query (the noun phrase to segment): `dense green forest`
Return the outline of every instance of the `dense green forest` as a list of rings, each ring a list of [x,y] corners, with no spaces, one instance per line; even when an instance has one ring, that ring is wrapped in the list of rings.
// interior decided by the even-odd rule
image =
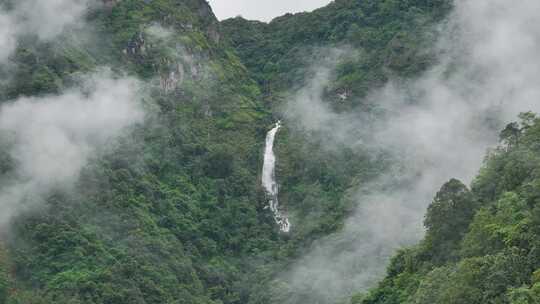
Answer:
[[[13,219],[3,242],[3,301],[10,303],[265,303],[270,296],[265,284],[313,239],[338,229],[351,205],[343,196],[353,176],[361,174],[366,160],[350,152],[335,158],[324,154],[308,153],[297,135],[284,136],[280,146],[281,154],[287,155],[280,166],[289,170],[282,173],[284,203],[299,201],[289,206],[295,228],[290,235],[280,234],[265,206],[267,202],[259,181],[265,132],[274,121],[271,105],[265,103],[259,86],[235,54],[207,3],[201,0],[187,1],[162,0],[158,1],[126,0],[91,9],[84,15],[86,28],[67,31],[55,40],[43,41],[31,34],[23,35],[2,74],[11,76],[1,83],[0,97],[6,103],[28,96],[54,96],[79,85],[77,76],[107,66],[119,75],[132,75],[146,82],[143,99],[153,113],[143,125],[136,125],[112,147],[103,152],[83,169],[73,189],[54,188],[46,194],[45,207],[21,213]],[[17,164],[5,146],[2,156],[2,173],[5,180],[15,175]],[[170,77],[172,71],[182,76],[180,80]],[[4,5],[8,12],[14,3],[6,1]],[[353,159],[360,161],[351,166]]]
[[[224,31],[230,39],[238,54],[254,79],[258,81],[266,97],[277,99],[285,92],[300,87],[309,79],[311,65],[322,60],[321,48],[338,47],[358,51],[358,55],[337,62],[335,79],[327,89],[328,99],[336,101],[339,93],[345,93],[353,99],[345,108],[358,105],[369,90],[384,85],[390,77],[397,76],[404,77],[416,75],[433,63],[434,57],[429,51],[434,41],[433,26],[447,15],[452,6],[449,0],[424,1],[420,0],[400,1],[363,1],[337,0],[327,6],[308,13],[288,14],[277,18],[268,23],[246,20],[241,17],[226,20],[222,22]]]
[[[262,209],[266,203],[258,181],[262,147],[266,130],[273,121],[261,103],[258,85],[249,77],[230,47],[221,42],[217,21],[205,1],[135,1],[119,1],[113,7],[91,10],[85,18],[97,39],[74,30],[53,41],[43,42],[30,35],[23,37],[11,59],[15,69],[8,81],[2,83],[2,99],[8,102],[22,96],[42,96],[59,93],[78,84],[74,76],[105,66],[111,67],[115,73],[133,75],[149,84],[142,94],[152,113],[144,125],[135,126],[112,147],[86,166],[73,190],[55,189],[47,194],[46,207],[23,213],[12,221],[9,234],[3,239],[3,303],[239,303],[248,301],[251,283],[257,281],[259,265],[271,264],[287,252],[287,239],[278,234],[270,214]],[[171,71],[184,74],[181,85],[165,86]],[[15,165],[6,151],[1,167],[7,177]],[[164,38],[151,32],[155,24],[168,33]]]
[[[25,98],[54,98],[81,87],[80,76],[95,73],[106,67],[114,77],[133,77],[142,85],[138,94],[147,113],[143,123],[135,124],[86,163],[72,187],[55,186],[38,197],[27,195],[24,205],[37,206],[17,213],[0,233],[0,304],[79,303],[152,303],[267,304],[299,299],[306,303],[328,303],[296,293],[286,280],[276,279],[322,237],[340,231],[356,207],[350,191],[381,175],[395,163],[383,152],[368,147],[357,149],[338,143],[329,150],[322,137],[288,120],[278,136],[276,147],[280,201],[289,216],[293,227],[290,233],[281,233],[267,207],[268,199],[260,183],[266,133],[278,119],[286,119],[282,105],[313,78],[313,62],[325,62],[333,67],[322,97],[336,112],[359,111],[378,117],[377,106],[363,102],[372,90],[383,87],[390,79],[413,79],[438,61],[433,51],[435,28],[452,10],[451,0],[337,0],[311,13],[287,14],[268,23],[235,18],[219,22],[205,0],[102,0],[86,9],[81,21],[85,26],[66,29],[57,38],[45,40],[30,31],[18,35],[16,47],[7,64],[0,64],[0,103],[7,106]],[[443,186],[428,209],[425,220],[426,236],[419,245],[403,249],[392,259],[386,278],[373,290],[353,296],[352,303],[540,303],[537,227],[540,213],[537,207],[540,119],[527,112],[501,132],[501,146],[490,152],[479,174],[470,187],[454,179]],[[17,178],[18,163],[11,150],[11,134],[0,132],[0,192]],[[10,14],[16,7],[16,1],[0,0],[0,9]]]

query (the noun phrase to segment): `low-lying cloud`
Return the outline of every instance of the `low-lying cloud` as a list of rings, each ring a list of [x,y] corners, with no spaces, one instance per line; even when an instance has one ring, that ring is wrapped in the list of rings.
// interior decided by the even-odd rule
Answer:
[[[68,189],[77,179],[80,172],[92,157],[103,151],[111,141],[120,136],[130,127],[145,120],[141,101],[138,95],[141,91],[141,85],[137,80],[127,77],[115,77],[110,70],[103,68],[80,78],[79,85],[56,95],[34,97],[28,96],[6,101],[0,107],[0,139],[3,156],[8,158],[8,172],[2,172],[0,190],[0,226],[5,227],[14,216],[24,210],[35,207],[40,201],[44,200],[48,192],[55,189]],[[92,30],[85,27],[85,15],[90,7],[102,2],[95,0],[18,0],[8,3],[0,2],[0,65],[9,67],[9,59],[16,49],[18,40],[27,35],[32,36],[43,42],[53,41],[71,29],[83,29],[85,33]]]
[[[68,90],[62,94],[43,97],[24,97],[3,104],[0,108],[0,136],[7,147],[7,152],[15,166],[11,181],[0,187],[0,225],[5,225],[15,214],[28,207],[28,203],[34,204],[36,199],[57,187],[68,187],[76,181],[81,170],[95,153],[101,151],[110,141],[119,136],[129,127],[144,120],[144,112],[138,95],[140,91],[138,81],[128,78],[114,78],[109,71],[101,71],[84,78],[82,88]]]
[[[51,40],[61,34],[67,27],[79,25],[83,25],[83,17],[89,6],[94,3],[94,0],[15,0],[9,10],[0,3],[0,46],[0,64],[5,63],[16,48],[17,38],[23,35],[32,34],[45,41]]]
[[[503,0],[456,0],[454,11],[442,28],[436,50],[439,55],[439,63],[414,81],[393,80],[385,88],[372,93],[365,101],[384,109],[385,117],[374,124],[362,113],[339,114],[333,111],[321,98],[324,86],[328,85],[328,71],[324,68],[314,80],[288,105],[285,116],[291,121],[300,122],[305,129],[325,134],[334,134],[333,140],[355,147],[359,145],[391,152],[398,166],[363,188],[356,196],[358,204],[355,214],[348,219],[343,231],[321,240],[283,276],[298,296],[289,302],[302,303],[308,300],[320,303],[332,303],[353,293],[372,287],[383,275],[389,258],[397,248],[417,242],[423,235],[422,221],[427,206],[442,183],[453,177],[470,182],[480,167],[487,150],[497,144],[499,130],[507,123],[516,119],[521,111],[540,111],[540,22],[537,15],[540,10],[540,2],[533,0],[510,2]],[[365,130],[370,126],[368,134],[358,130]]]

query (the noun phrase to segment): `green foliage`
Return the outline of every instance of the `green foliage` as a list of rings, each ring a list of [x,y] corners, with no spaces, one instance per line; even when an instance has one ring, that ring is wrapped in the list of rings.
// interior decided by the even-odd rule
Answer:
[[[0,84],[1,102],[19,97],[52,94],[77,86],[78,76],[102,65],[110,66],[115,73],[137,77],[149,84],[143,99],[152,112],[144,126],[138,126],[90,162],[71,191],[56,189],[45,196],[45,207],[24,214],[13,221],[12,236],[6,242],[10,258],[0,273],[0,298],[7,295],[7,303],[223,303],[227,304],[283,302],[294,290],[274,278],[317,237],[339,230],[353,205],[348,190],[375,178],[389,163],[365,152],[342,147],[329,151],[322,139],[289,125],[280,130],[276,145],[281,202],[290,214],[294,229],[290,235],[280,234],[266,205],[266,197],[259,184],[264,138],[281,94],[302,85],[309,74],[310,57],[323,59],[327,54],[319,49],[347,45],[357,52],[341,61],[325,94],[332,100],[337,92],[349,92],[357,102],[370,89],[383,84],[390,73],[406,78],[426,68],[432,57],[424,51],[431,40],[425,29],[445,16],[450,1],[340,0],[314,12],[283,16],[266,25],[237,18],[218,24],[205,0],[121,0],[109,9],[99,8],[88,13],[87,21],[99,39],[69,30],[58,41],[40,42],[34,37],[23,37],[13,58],[14,70],[0,72],[11,76]],[[414,293],[434,264],[429,257],[450,247],[452,259],[457,251],[457,235],[449,246],[442,241],[454,227],[461,238],[475,201],[456,181],[443,191],[429,218],[459,218],[441,229],[432,223],[432,242],[403,252],[391,263],[391,277],[383,282],[383,290],[354,298],[355,303],[377,303],[381,298],[399,304]],[[0,168],[2,180],[8,180],[16,165],[1,149]],[[485,178],[477,181],[475,189],[490,191],[493,168],[487,168]],[[516,187],[522,184],[524,161],[507,178]],[[168,32],[165,38],[151,34],[150,27],[158,25]],[[536,129],[529,116],[527,127],[520,125],[520,132],[532,133]],[[520,148],[536,144],[525,136],[520,136]],[[531,222],[540,221],[540,209],[531,210]],[[528,203],[540,197],[531,192],[523,197]],[[506,234],[514,242],[517,227]],[[501,160],[501,168],[511,166],[509,161]]]
[[[453,179],[446,183],[436,195],[434,200],[428,208],[424,223],[427,230],[424,245],[433,262],[439,264],[454,259],[460,242],[468,228],[469,223],[471,222],[476,208],[476,204],[473,196],[467,188],[467,187],[457,180]]]
[[[523,287],[512,289],[509,293],[509,298],[510,304],[536,304],[540,303],[540,284],[534,284],[531,288]]]
[[[246,20],[240,17],[229,19],[222,22],[225,33],[229,37],[239,56],[255,79],[261,84],[265,94],[272,100],[282,92],[302,85],[309,76],[311,65],[318,62],[317,49],[348,46],[354,50],[360,50],[354,58],[340,63],[335,76],[336,80],[329,89],[335,100],[337,93],[347,92],[353,97],[363,97],[369,90],[384,84],[390,73],[405,77],[413,76],[428,67],[433,60],[432,56],[426,52],[432,42],[430,35],[430,26],[444,17],[450,8],[451,1],[444,0],[430,1],[417,0],[403,1],[387,0],[383,1],[373,0],[366,1],[340,0],[332,3],[311,13],[288,14],[277,18],[268,23]],[[356,103],[361,99],[353,98]]]
[[[323,153],[314,156],[309,151],[322,143],[303,143],[302,136],[283,128],[278,137],[279,176],[282,180],[282,204],[288,207],[296,227],[290,236],[279,234],[270,212],[263,208],[267,202],[259,181],[265,135],[271,122],[269,105],[261,102],[262,88],[251,77],[241,61],[216,30],[217,23],[205,1],[144,0],[122,0],[111,9],[91,11],[86,21],[94,28],[99,39],[80,34],[77,30],[66,32],[61,41],[44,43],[30,37],[20,43],[13,61],[13,76],[0,85],[0,98],[4,101],[22,97],[57,93],[77,86],[79,75],[92,71],[102,65],[110,66],[115,73],[131,75],[146,81],[145,103],[153,111],[144,126],[138,126],[90,162],[84,169],[77,184],[69,192],[59,188],[46,195],[44,208],[23,214],[13,221],[11,238],[6,241],[12,278],[0,287],[9,303],[267,303],[271,297],[265,285],[314,238],[339,229],[351,205],[345,193],[351,185],[375,175],[377,170],[362,172],[370,162],[365,154],[348,151],[341,154]],[[8,180],[16,165],[2,149],[0,156],[1,180]],[[166,88],[161,83],[172,71],[182,76],[177,84]],[[153,35],[148,29],[157,24],[169,33],[165,39]],[[269,64],[267,71],[270,75],[274,70]]]
[[[12,238],[7,240],[14,283],[18,291],[10,293],[8,303],[243,303],[250,295],[251,278],[260,263],[252,262],[259,256],[268,256],[266,264],[280,262],[274,256],[285,241],[279,236],[270,214],[261,207],[265,204],[259,185],[260,157],[264,140],[266,112],[259,101],[260,90],[228,47],[220,43],[213,28],[218,24],[205,1],[141,0],[123,0],[111,9],[93,12],[87,21],[98,31],[99,41],[79,41],[68,32],[60,43],[51,42],[47,44],[30,39],[19,46],[14,61],[14,75],[0,91],[4,100],[26,95],[51,94],[77,85],[77,76],[101,65],[111,66],[114,71],[145,79],[149,85],[145,101],[153,111],[146,124],[138,127],[94,159],[83,171],[77,184],[70,192],[59,189],[47,194],[45,207],[18,217],[12,225]],[[168,92],[152,82],[178,65],[182,65],[185,73],[184,81]],[[145,29],[157,23],[173,32],[165,42],[149,36]],[[2,181],[7,178],[16,165],[1,151]],[[258,277],[270,276],[273,270],[269,269]],[[219,121],[232,121],[225,128]],[[7,290],[1,280],[1,295]]]
[[[521,121],[505,128],[511,136],[501,136],[501,147],[490,153],[480,173],[473,183],[471,191],[455,179],[444,185],[429,208],[426,218],[427,235],[419,247],[405,251],[413,254],[400,253],[389,268],[387,278],[360,303],[456,303],[539,303],[538,288],[540,260],[540,226],[539,205],[540,168],[538,143],[540,139],[540,120],[533,113],[520,114]],[[400,276],[415,276],[419,283],[412,288],[400,284]],[[404,256],[410,257],[406,264]]]
[[[5,258],[3,252],[2,255],[0,262],[0,304],[5,304],[7,303],[8,295],[9,282],[8,281],[8,276]]]
[[[493,256],[489,255],[483,257],[466,259],[453,266],[449,266],[445,268],[438,268],[429,273],[422,282],[417,292],[414,296],[414,303],[442,303],[446,304],[455,303],[503,303],[507,301],[506,294],[509,288],[520,286],[528,281],[527,272],[528,267],[526,259],[520,252],[510,251]]]

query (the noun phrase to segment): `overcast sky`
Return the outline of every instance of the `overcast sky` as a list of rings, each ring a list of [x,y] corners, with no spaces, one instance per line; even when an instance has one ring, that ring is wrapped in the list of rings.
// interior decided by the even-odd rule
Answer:
[[[215,13],[220,20],[240,15],[247,19],[254,19],[264,21],[269,21],[275,17],[280,16],[288,12],[292,13],[295,12],[310,11],[323,6],[331,2],[331,0],[209,0],[210,3]]]

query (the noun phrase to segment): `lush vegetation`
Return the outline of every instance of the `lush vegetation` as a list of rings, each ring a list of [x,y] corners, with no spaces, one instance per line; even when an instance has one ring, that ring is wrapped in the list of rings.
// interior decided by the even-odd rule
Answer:
[[[451,1],[446,0],[430,1],[415,0],[407,1],[366,1],[338,0],[310,13],[288,14],[277,18],[268,23],[246,20],[241,17],[221,21],[224,39],[228,40],[247,69],[250,76],[258,82],[265,106],[280,116],[280,107],[310,80],[318,65],[326,64],[331,66],[332,72],[328,83],[324,88],[323,99],[338,111],[351,110],[372,111],[372,106],[361,103],[368,91],[383,85],[389,77],[408,77],[425,70],[434,59],[428,47],[433,41],[432,33],[433,25],[442,20],[451,8]],[[340,228],[344,217],[351,207],[345,196],[346,191],[356,185],[372,179],[382,172],[388,165],[366,151],[338,145],[331,151],[322,147],[329,144],[321,138],[332,135],[311,134],[293,121],[287,121],[287,130],[280,134],[277,146],[279,160],[278,169],[282,190],[282,202],[289,207],[298,221],[306,224],[299,228],[302,239],[310,240],[312,232],[321,235]],[[339,96],[343,94],[348,97],[345,103]]]
[[[501,146],[490,153],[483,167],[469,189],[459,181],[453,179],[443,186],[428,209],[425,219],[427,233],[423,241],[417,246],[403,250],[395,256],[388,270],[388,275],[378,287],[366,295],[357,295],[353,303],[493,303],[530,304],[540,302],[539,286],[539,255],[540,240],[538,230],[540,219],[539,193],[540,151],[537,146],[540,141],[540,119],[531,113],[523,113],[521,122],[509,124],[501,134]]]
[[[23,36],[9,66],[0,68],[0,102],[9,102],[19,97],[56,94],[78,85],[78,76],[108,65],[118,75],[126,74],[145,80],[144,101],[152,113],[145,124],[137,126],[85,167],[73,191],[57,189],[47,194],[45,207],[18,216],[3,236],[0,248],[0,303],[270,303],[273,278],[317,238],[340,229],[351,208],[347,190],[382,173],[389,163],[352,148],[323,149],[325,142],[291,123],[280,130],[277,145],[280,201],[286,208],[293,224],[292,234],[280,234],[266,206],[265,194],[259,185],[264,139],[269,126],[277,119],[280,103],[310,78],[313,59],[328,57],[328,50],[337,46],[350,54],[339,60],[323,97],[339,111],[359,107],[368,91],[384,84],[389,77],[412,77],[427,68],[435,60],[428,47],[432,42],[432,25],[442,20],[451,7],[449,0],[363,0],[338,0],[314,12],[281,16],[268,24],[236,18],[218,23],[205,0],[120,0],[113,7],[91,10],[85,18],[91,33],[70,31],[55,41],[44,42],[31,35]],[[539,227],[539,163],[540,120],[530,113],[523,114],[521,122],[508,125],[501,134],[501,147],[491,152],[471,189],[454,179],[443,186],[425,215],[426,237],[418,246],[401,250],[389,266],[387,277],[373,291],[353,297],[353,303],[540,303]],[[0,146],[0,180],[7,180],[16,165]],[[349,102],[334,103],[345,93]]]
[[[223,21],[224,31],[231,40],[240,57],[255,79],[260,83],[264,93],[271,100],[278,98],[283,92],[303,85],[308,77],[314,62],[321,63],[321,57],[328,56],[328,52],[321,53],[321,49],[338,48],[347,50],[352,54],[349,59],[338,63],[336,79],[327,90],[327,98],[334,101],[339,100],[338,95],[344,93],[351,97],[352,103],[344,104],[346,109],[356,105],[368,91],[384,84],[390,76],[406,77],[415,75],[430,65],[434,59],[428,51],[433,40],[432,34],[433,24],[444,18],[451,7],[451,0],[424,1],[420,0],[397,1],[393,0],[368,0],[364,1],[338,0],[311,13],[288,14],[275,19],[268,24],[255,21],[249,21],[239,17]]]
[[[290,235],[279,234],[269,211],[264,209],[267,202],[259,180],[265,134],[273,121],[270,104],[264,103],[259,85],[251,76],[219,30],[219,25],[205,1],[141,0],[123,0],[110,7],[90,11],[86,17],[87,28],[68,31],[60,38],[45,42],[30,34],[22,37],[9,65],[1,68],[0,101],[9,102],[23,96],[55,95],[79,85],[79,76],[105,66],[111,67],[114,73],[131,75],[143,80],[147,86],[141,93],[151,114],[144,125],[136,126],[113,146],[106,149],[85,167],[73,190],[55,189],[47,194],[45,206],[19,215],[3,237],[0,262],[0,303],[268,303],[267,282],[312,239],[338,229],[350,206],[344,194],[354,176],[359,174],[368,163],[361,155],[348,151],[337,157],[320,153],[310,154],[301,135],[284,132],[278,148],[283,158],[279,169],[283,179],[283,203],[289,206],[295,228]],[[17,164],[0,148],[2,180],[9,179]],[[181,76],[171,79],[171,71]]]
[[[127,74],[146,80],[145,100],[153,114],[143,126],[138,126],[84,169],[74,191],[55,190],[48,194],[45,207],[24,214],[15,219],[4,242],[4,253],[0,261],[0,303],[246,303],[255,268],[260,264],[276,260],[284,240],[278,233],[270,214],[263,209],[266,202],[258,181],[264,137],[271,120],[260,102],[258,87],[226,44],[221,43],[215,18],[205,1],[148,1],[124,0],[113,7],[90,12],[86,21],[99,39],[70,32],[56,42],[40,42],[33,36],[24,37],[12,59],[13,77],[2,83],[1,98],[8,102],[20,96],[55,94],[77,85],[77,75],[92,71],[101,66],[110,66],[117,74]],[[167,88],[159,84],[179,65],[184,79]],[[12,166],[8,156],[2,158],[2,173],[9,176]],[[164,39],[150,33],[149,28],[157,24],[168,36]]]

